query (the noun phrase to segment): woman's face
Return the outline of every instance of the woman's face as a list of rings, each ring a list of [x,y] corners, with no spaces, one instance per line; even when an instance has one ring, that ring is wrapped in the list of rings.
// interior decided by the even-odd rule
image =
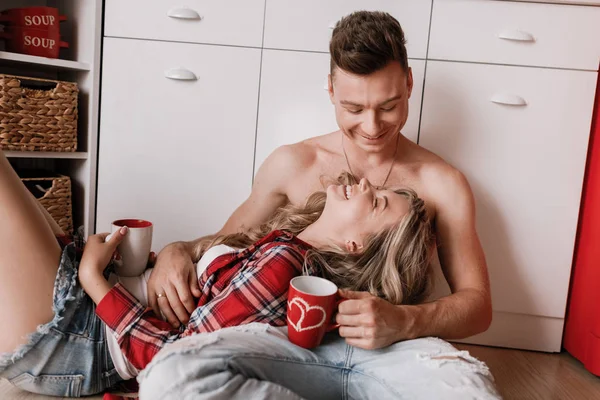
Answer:
[[[332,238],[343,242],[354,241],[360,247],[367,236],[377,233],[397,223],[407,213],[409,205],[405,197],[390,190],[378,190],[373,187],[368,180],[363,178],[357,185],[332,185],[327,188],[327,197],[325,207],[321,217],[322,222],[327,224],[330,231],[335,233],[337,237]]]

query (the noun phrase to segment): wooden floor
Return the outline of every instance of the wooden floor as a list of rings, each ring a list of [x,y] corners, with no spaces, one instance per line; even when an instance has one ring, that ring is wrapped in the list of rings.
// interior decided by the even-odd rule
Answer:
[[[468,350],[470,354],[487,363],[495,378],[496,383],[500,392],[506,400],[600,400],[600,378],[593,375],[586,370],[580,362],[567,353],[553,354],[529,351],[524,351],[454,343],[455,347],[464,350]]]
[[[593,375],[584,369],[581,363],[572,357],[568,353],[552,354],[460,344],[453,344],[460,349],[467,350],[474,356],[487,363],[495,377],[499,389],[505,400],[600,400],[600,378]],[[0,380],[0,400],[57,400],[60,398],[41,396],[27,393],[17,390],[4,380]],[[100,400],[101,396],[87,397],[87,399]]]

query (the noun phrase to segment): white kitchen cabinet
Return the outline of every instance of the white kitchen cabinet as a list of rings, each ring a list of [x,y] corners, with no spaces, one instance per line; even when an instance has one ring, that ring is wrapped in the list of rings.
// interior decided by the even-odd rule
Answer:
[[[537,4],[482,0],[445,0],[433,2],[430,41],[428,59],[434,59],[565,68],[578,69],[597,70],[600,59],[599,54],[600,46],[597,39],[600,35],[600,7],[588,7],[551,4]]]
[[[256,49],[106,38],[104,44],[101,134],[98,172],[97,231],[109,230],[111,220],[122,218],[139,218],[151,220],[155,226],[153,244],[154,251],[175,240],[187,240],[218,231],[233,211],[250,193],[257,108],[260,50]],[[168,79],[166,75],[177,77],[173,68],[186,69],[196,76],[197,80]]]
[[[339,129],[335,120],[334,108],[330,100],[327,89],[327,78],[329,71],[329,55],[318,53],[264,50],[262,64],[261,90],[257,134],[255,165],[255,173],[270,153],[279,146],[294,143],[312,137],[328,133]],[[409,64],[413,72],[414,87],[409,104],[409,118],[402,132],[406,136],[415,142],[417,141],[424,74],[425,61],[410,59]]]
[[[477,228],[487,259],[492,287],[493,308],[495,312],[519,314],[560,319],[564,317],[586,157],[597,74],[594,72],[428,61],[419,144],[439,155],[466,174],[473,189],[477,205]],[[554,339],[554,350],[560,350],[560,335]]]
[[[319,0],[304,0],[300,2],[293,0],[273,0],[267,2],[266,7],[264,42],[264,47],[268,48],[328,52],[329,41],[335,23],[342,17],[358,10],[375,10],[388,12],[398,19],[404,31],[407,42],[407,51],[411,58],[426,58],[431,7],[431,0],[332,0],[325,1]]]
[[[265,0],[189,0],[183,3],[176,0],[149,1],[141,0],[106,0],[105,17],[105,36],[131,38],[218,44],[257,47],[262,46],[262,40],[264,9]]]
[[[285,51],[264,50],[262,62],[261,91],[257,131],[255,163],[255,173],[271,152],[281,145],[295,143],[314,136],[324,134],[338,129],[335,118],[334,108],[330,101],[327,89],[327,78],[329,71],[329,55],[320,53],[305,53]]]
[[[473,343],[549,351],[560,349],[600,51],[594,39],[600,37],[600,7],[483,0],[341,0],[321,1],[263,0],[189,1],[185,6],[197,12],[201,19],[171,18],[167,12],[182,6],[170,0],[155,2],[106,0],[96,231],[107,230],[112,219],[127,217],[149,218],[156,224],[154,250],[170,242],[216,232],[249,193],[254,172],[275,148],[338,129],[325,85],[329,67],[328,45],[334,23],[342,16],[360,9],[387,11],[398,19],[404,29],[415,83],[410,103],[409,117],[403,133],[460,169],[471,182],[477,205],[477,227],[489,265],[495,319],[487,332],[464,340]],[[167,70],[172,78],[184,78],[188,68],[199,80],[191,81],[164,78]]]

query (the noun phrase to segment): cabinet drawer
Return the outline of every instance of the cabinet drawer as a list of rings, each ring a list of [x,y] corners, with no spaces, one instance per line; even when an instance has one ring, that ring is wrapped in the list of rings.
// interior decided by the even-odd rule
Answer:
[[[105,6],[105,36],[163,40],[258,47],[262,45],[262,37],[265,0],[221,0],[217,1],[203,0],[189,0],[185,2],[185,9],[180,1],[169,0],[155,1],[133,0],[107,0]]]
[[[151,220],[155,224],[153,248],[159,250],[166,244],[176,240],[188,240],[218,231],[235,209],[249,195],[252,177],[260,63],[260,49],[107,38],[104,43],[102,99],[98,173],[97,226],[99,231],[108,229],[112,220],[123,218],[141,218]],[[197,76],[197,80],[166,79],[164,73],[174,66],[184,66]],[[122,59],[130,59],[124,69]]]
[[[461,170],[469,179],[477,204],[477,228],[486,256],[490,274],[494,310],[499,311],[563,318],[566,303],[591,121],[597,72],[429,61],[427,71],[420,135],[420,144],[436,153]]]
[[[433,59],[565,68],[597,70],[600,58],[600,7],[522,3],[481,0],[445,0],[435,2],[432,16],[429,57]]]
[[[260,106],[258,123],[255,166],[256,172],[263,162],[272,151],[281,145],[295,143],[316,136],[328,133],[339,129],[336,123],[334,107],[331,103],[327,89],[327,77],[329,70],[329,58],[328,54],[265,50],[263,54],[261,81]],[[414,85],[409,105],[409,117],[402,133],[413,141],[417,141],[425,61],[408,59],[413,73]]]
[[[266,13],[264,46],[270,48],[328,52],[332,29],[334,25],[340,18],[356,10],[375,10],[386,11],[398,19],[405,33],[408,55],[413,58],[425,58],[426,54],[431,7],[431,0],[333,0],[306,0],[302,1],[288,0],[267,1]]]

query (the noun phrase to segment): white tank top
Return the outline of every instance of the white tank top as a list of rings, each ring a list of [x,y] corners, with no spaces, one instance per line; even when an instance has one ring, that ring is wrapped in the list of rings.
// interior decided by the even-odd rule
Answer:
[[[123,354],[118,343],[113,331],[105,325],[108,349],[116,370],[121,378],[128,380],[137,376],[139,372],[126,358]],[[144,307],[148,307],[148,297],[147,284],[153,269],[151,267],[141,275],[136,277],[121,277],[111,274],[108,281],[113,285],[119,282],[135,297],[137,298]],[[239,250],[223,244],[209,248],[204,254],[196,265],[197,276],[199,277],[214,260],[218,257],[224,254],[241,251]]]

